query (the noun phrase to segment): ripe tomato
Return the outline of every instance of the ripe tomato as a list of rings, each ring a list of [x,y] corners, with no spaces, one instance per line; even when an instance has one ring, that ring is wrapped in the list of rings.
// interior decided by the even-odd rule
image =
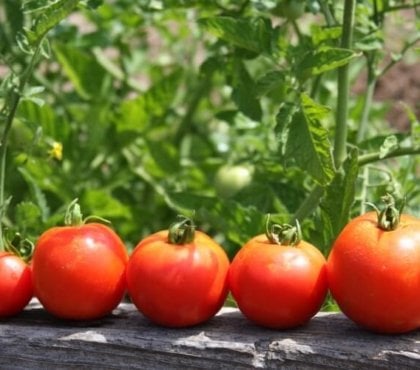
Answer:
[[[378,225],[378,216],[373,212],[369,212],[350,221],[344,228],[336,240],[329,255],[327,266],[331,293],[344,314],[361,326],[373,331],[383,333],[402,333],[420,328],[420,220],[402,213],[398,224],[384,220],[385,211],[379,215],[381,220]],[[380,227],[391,226],[389,231]]]
[[[6,252],[0,252],[0,318],[16,315],[16,314],[20,313],[29,302],[33,295],[31,269],[21,258],[13,254]]]
[[[152,321],[160,325],[170,327],[183,327],[192,326],[206,321],[215,315],[225,301],[227,294],[227,276],[229,265],[229,261],[223,249],[211,238],[202,232],[194,230],[194,226],[188,218],[179,223],[175,224],[168,230],[161,231],[151,235],[139,242],[132,254],[127,265],[127,283],[129,295],[139,311]]]
[[[258,235],[247,242],[239,251],[232,261],[229,274],[229,286],[232,294],[241,312],[251,321],[262,326],[278,329],[292,328],[304,324],[314,315],[318,312],[325,299],[328,288],[325,258],[318,249],[298,237],[299,229],[288,225],[273,225],[271,231],[267,230],[266,234]]]
[[[220,167],[216,173],[214,180],[214,185],[217,193],[220,197],[227,198],[231,197],[247,186],[252,182],[252,167],[248,166],[240,165],[225,165]]]
[[[55,227],[50,229],[43,233],[36,244],[32,263],[35,294],[47,311],[56,316],[63,319],[84,320],[100,318],[110,313],[120,302],[126,290],[125,277],[125,268],[128,258],[126,248],[115,232],[105,225],[97,223],[90,223]]]

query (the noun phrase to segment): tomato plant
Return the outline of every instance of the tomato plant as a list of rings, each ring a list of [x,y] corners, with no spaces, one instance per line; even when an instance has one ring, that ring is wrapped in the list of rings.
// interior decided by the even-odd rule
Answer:
[[[160,231],[145,238],[138,244],[130,257],[127,267],[127,281],[129,295],[139,311],[155,323],[169,327],[183,327],[195,325],[203,322],[214,316],[224,303],[228,292],[227,279],[229,261],[223,249],[212,239],[204,233],[197,230],[190,219],[185,219],[175,223],[168,230]]]
[[[125,277],[125,268],[128,256],[125,246],[115,232],[107,226],[99,223],[83,223],[77,203],[73,203],[69,209],[66,219],[66,225],[52,228],[44,232],[36,243],[32,261],[34,288],[36,296],[48,312],[62,319],[83,320],[100,318],[110,313],[120,302],[126,290]]]
[[[11,253],[5,252],[0,252],[0,318],[11,316],[15,315],[22,311],[29,302],[33,295],[31,268],[19,257]]]
[[[334,243],[328,259],[328,274],[331,293],[341,309],[348,317],[361,326],[373,331],[383,333],[402,333],[420,328],[420,220],[407,214],[400,214],[396,208],[393,199],[387,196],[383,199],[388,203],[382,212],[369,212],[355,218],[347,224]]]
[[[318,312],[326,297],[328,288],[325,258],[320,251],[311,244],[300,239],[299,226],[293,227],[289,225],[273,225],[269,229],[267,219],[267,230],[265,234],[258,235],[247,242],[237,254],[232,262],[229,273],[229,286],[232,294],[241,312],[250,320],[260,325],[272,328],[283,329],[296,327],[305,323]]]
[[[250,184],[252,181],[252,174],[253,170],[250,166],[238,165],[222,165],[217,171],[215,175],[214,183],[216,191],[218,195],[224,198],[228,198],[233,196]]]

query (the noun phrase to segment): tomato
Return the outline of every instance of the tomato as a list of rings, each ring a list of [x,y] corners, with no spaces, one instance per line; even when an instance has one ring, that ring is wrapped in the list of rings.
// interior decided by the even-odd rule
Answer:
[[[120,302],[126,290],[125,277],[125,269],[128,258],[128,254],[124,245],[116,233],[107,226],[99,223],[82,223],[76,222],[76,224],[51,228],[42,234],[35,246],[32,263],[35,294],[47,311],[59,318],[65,319],[80,320],[98,319],[110,313]]]
[[[420,220],[406,214],[402,214],[399,219],[393,216],[394,220],[385,217],[390,208],[379,214],[379,224],[377,212],[370,212],[355,218],[347,224],[337,238],[330,253],[327,264],[330,288],[333,297],[345,315],[361,326],[372,331],[382,333],[403,333],[420,328]]]
[[[273,10],[273,13],[280,16],[285,18],[291,21],[293,21],[299,18],[304,14],[306,5],[304,0],[281,0],[276,6]]]
[[[296,327],[305,323],[318,312],[326,297],[328,289],[326,266],[325,258],[319,250],[311,244],[300,239],[299,228],[288,225],[273,225],[272,230],[251,239],[241,248],[232,261],[229,273],[229,286],[232,294],[241,312],[251,321],[259,325],[270,328],[283,329]]]
[[[6,252],[0,252],[0,318],[12,316],[21,312],[29,302],[33,295],[31,268],[19,257],[13,254]]]
[[[206,321],[213,317],[222,306],[228,293],[227,280],[229,261],[225,252],[214,240],[202,232],[195,230],[191,220],[187,219],[175,224],[170,229],[157,232],[140,241],[130,257],[126,271],[128,292],[133,302],[140,312],[153,322],[162,326],[171,327],[183,327],[192,326]]]
[[[218,170],[215,175],[214,182],[216,193],[220,196],[224,198],[228,198],[233,196],[252,182],[253,169],[249,166],[239,165],[222,165]]]

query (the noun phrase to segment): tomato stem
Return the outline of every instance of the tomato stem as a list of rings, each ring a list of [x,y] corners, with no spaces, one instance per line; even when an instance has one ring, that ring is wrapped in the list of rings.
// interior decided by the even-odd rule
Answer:
[[[398,227],[403,209],[405,205],[405,200],[402,201],[401,206],[397,210],[394,198],[389,194],[385,194],[381,199],[385,204],[384,210],[380,210],[372,203],[366,203],[374,208],[377,214],[378,220],[378,227],[383,230],[390,231],[394,230]]]
[[[297,218],[295,222],[295,226],[288,224],[277,224],[271,223],[271,216],[269,213],[266,218],[266,222],[265,233],[269,241],[274,244],[283,245],[288,245],[295,246],[299,244],[302,238],[300,225]]]
[[[78,226],[84,224],[83,215],[82,215],[80,206],[78,203],[78,198],[75,198],[69,205],[67,209],[65,217],[64,222],[66,226]]]
[[[177,216],[180,220],[170,225],[169,230],[168,239],[171,244],[176,244],[181,245],[190,243],[194,240],[196,227],[194,223],[191,219],[184,216]]]

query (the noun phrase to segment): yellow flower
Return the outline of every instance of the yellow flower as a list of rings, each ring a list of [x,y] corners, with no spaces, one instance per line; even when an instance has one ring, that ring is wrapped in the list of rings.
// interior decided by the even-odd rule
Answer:
[[[59,160],[63,159],[62,158],[62,155],[63,147],[62,143],[58,142],[53,142],[51,146],[51,148],[48,152],[49,156],[54,159]]]

